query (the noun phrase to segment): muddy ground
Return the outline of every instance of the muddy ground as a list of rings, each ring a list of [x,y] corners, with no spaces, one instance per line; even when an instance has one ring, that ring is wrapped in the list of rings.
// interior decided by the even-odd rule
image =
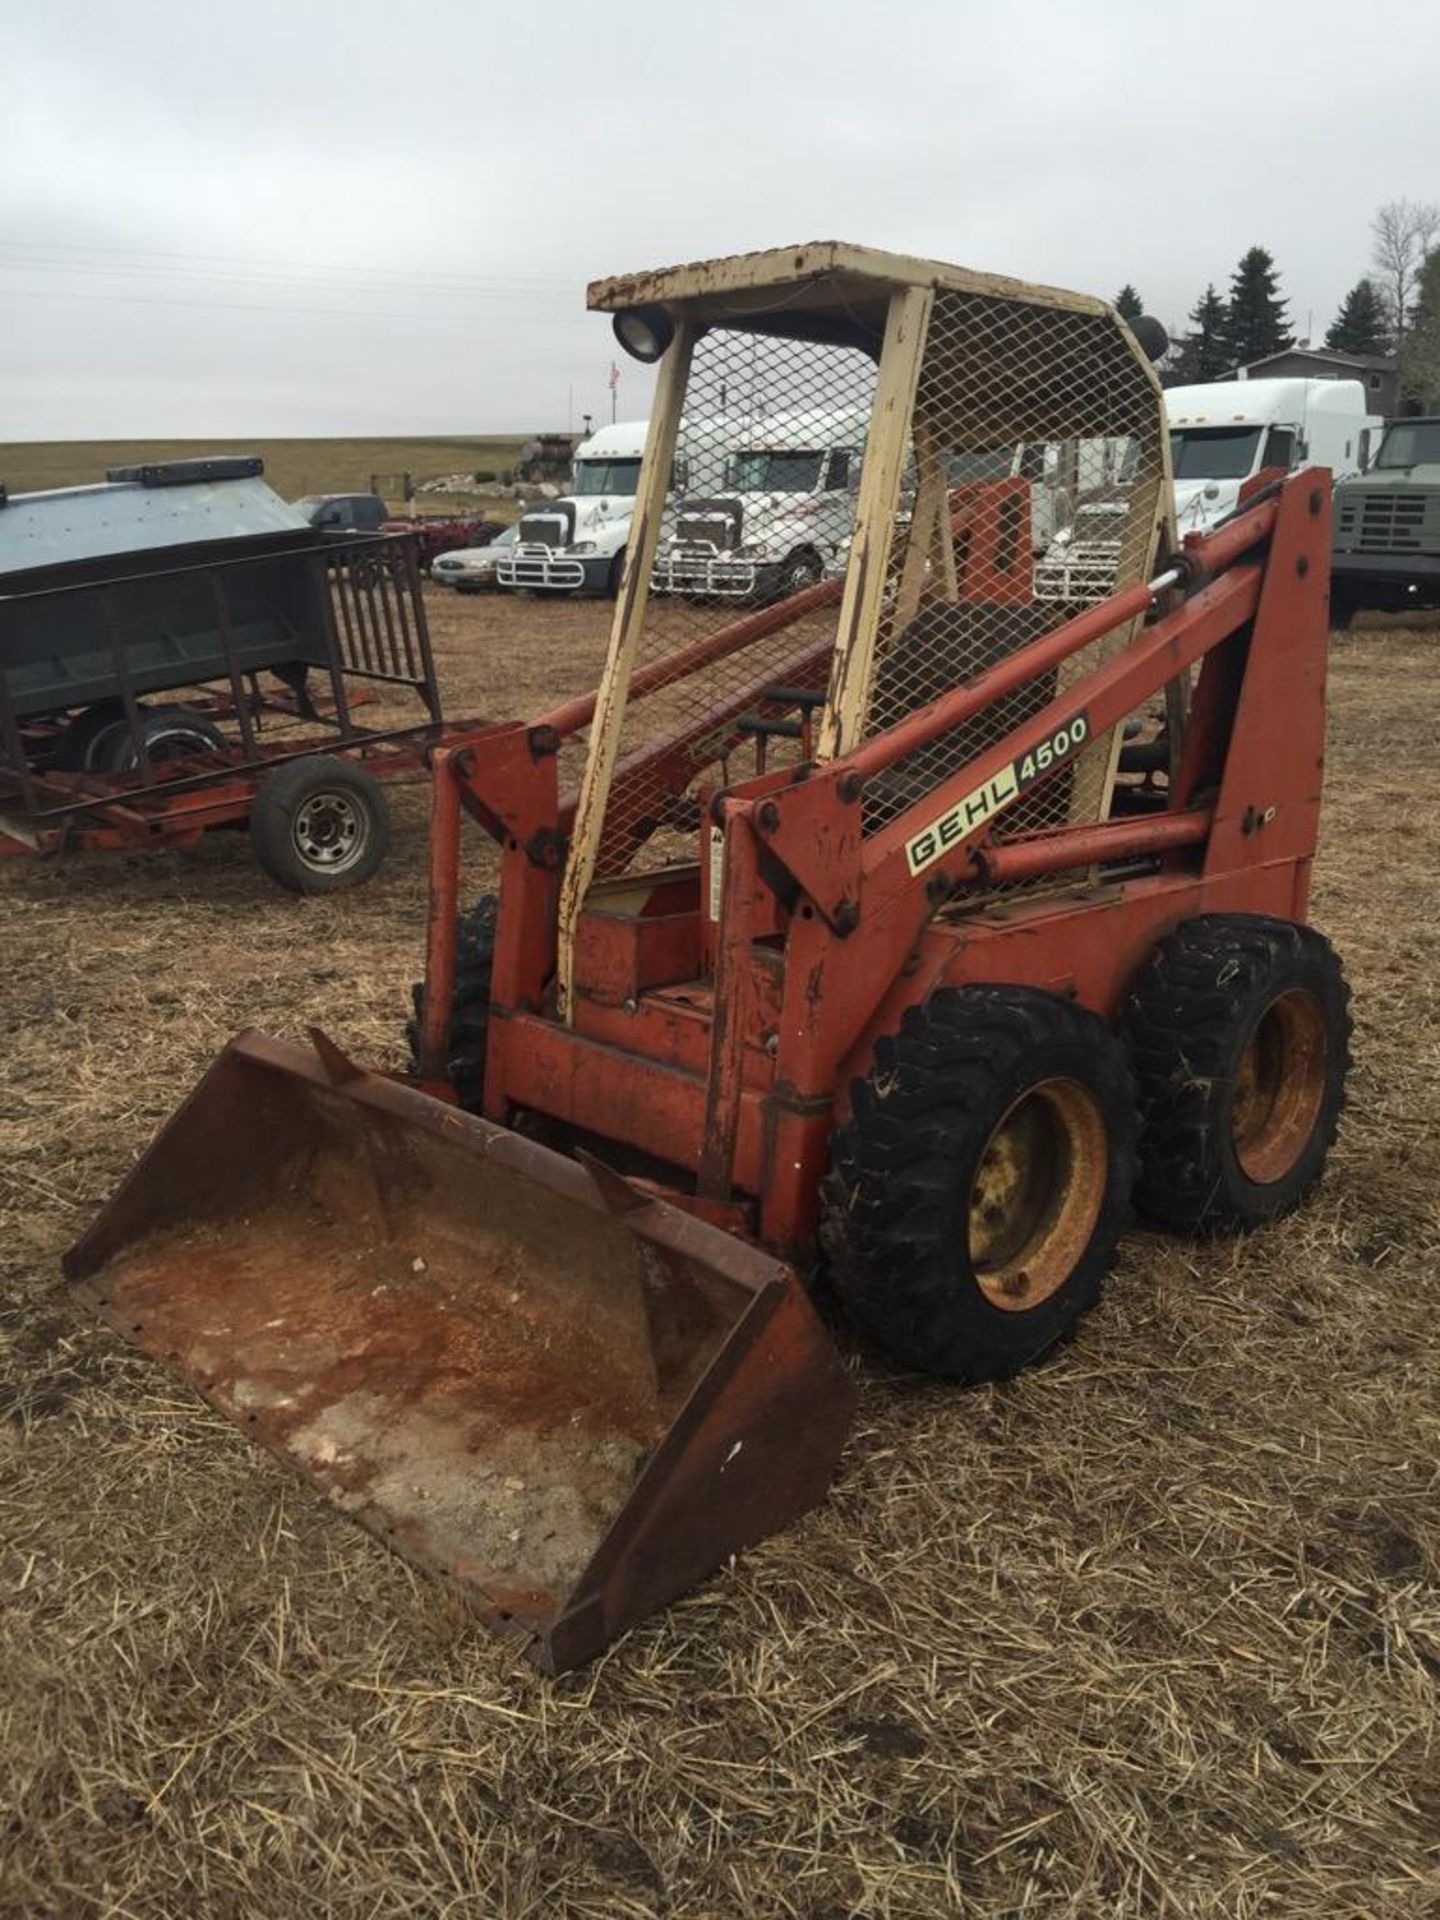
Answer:
[[[963,1393],[858,1362],[863,1412],[832,1501],[566,1681],[544,1681],[438,1588],[410,1571],[66,1297],[57,1257],[221,1044],[245,1024],[295,1036],[317,1023],[362,1059],[393,1066],[422,936],[423,791],[398,793],[391,860],[367,890],[321,902],[286,897],[259,876],[239,835],[177,855],[3,863],[0,1124],[0,1914],[258,1920],[260,1916],[843,1916],[1440,1915],[1440,1364],[1440,1063],[1435,924],[1440,912],[1440,632],[1364,626],[1335,643],[1327,815],[1313,910],[1351,970],[1357,1026],[1351,1108],[1323,1190],[1303,1215],[1245,1241],[1197,1246],[1135,1231],[1098,1313],[1053,1361],[1010,1385]],[[592,680],[604,646],[603,606],[446,597],[429,594],[450,710],[521,716]]]

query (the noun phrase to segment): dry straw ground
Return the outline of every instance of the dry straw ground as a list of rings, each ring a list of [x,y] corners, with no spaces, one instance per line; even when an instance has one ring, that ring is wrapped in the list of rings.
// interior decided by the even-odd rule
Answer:
[[[3,886],[3,1304],[0,1309],[0,1913],[147,1920],[529,1916],[1272,1916],[1440,1915],[1440,1467],[1436,919],[1440,912],[1440,634],[1370,628],[1336,642],[1328,821],[1314,908],[1349,960],[1358,1012],[1352,1108],[1324,1190],[1304,1215],[1246,1242],[1193,1246],[1135,1231],[1101,1310],[1055,1361],[1007,1387],[964,1393],[865,1367],[863,1415],[831,1503],[565,1682],[546,1682],[159,1371],[71,1307],[57,1275],[58,1254],[227,1035],[248,1022],[292,1034],[317,1021],[362,1058],[395,1064],[402,1005],[420,953],[421,795],[405,794],[391,865],[363,894],[304,904],[268,888],[235,838],[180,856],[5,866]],[[432,601],[454,708],[522,713],[593,675],[604,625],[600,608]]]

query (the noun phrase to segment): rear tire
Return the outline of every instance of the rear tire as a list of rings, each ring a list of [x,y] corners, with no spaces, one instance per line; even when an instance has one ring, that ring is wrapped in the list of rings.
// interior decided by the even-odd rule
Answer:
[[[1009,1377],[1067,1335],[1097,1300],[1127,1217],[1135,1167],[1134,1091],[1122,1048],[1099,1016],[1076,1004],[1034,989],[984,985],[938,991],[905,1013],[899,1032],[878,1042],[873,1070],[853,1086],[851,1119],[833,1136],[832,1167],[823,1186],[821,1236],[836,1294],[861,1328],[907,1366],[968,1382]]]
[[[456,975],[447,1053],[447,1074],[463,1109],[478,1113],[482,1108],[489,1009],[499,896],[489,892],[480,897],[470,912],[459,917],[456,930]],[[413,1015],[404,1028],[410,1052],[409,1073],[419,1076],[420,1026],[423,1013],[424,982],[416,982],[411,989]]]
[[[1317,1182],[1337,1132],[1349,1066],[1349,995],[1339,960],[1327,941],[1310,927],[1260,916],[1218,915],[1192,919],[1163,941],[1137,979],[1122,1010],[1120,1028],[1134,1063],[1142,1124],[1137,1205],[1155,1221],[1191,1233],[1250,1230],[1293,1211]]]
[[[390,836],[389,807],[380,784],[363,769],[336,756],[314,755],[283,764],[270,773],[258,789],[250,817],[250,838],[258,865],[278,884],[303,895],[333,892],[357,886],[371,878],[384,859]]]

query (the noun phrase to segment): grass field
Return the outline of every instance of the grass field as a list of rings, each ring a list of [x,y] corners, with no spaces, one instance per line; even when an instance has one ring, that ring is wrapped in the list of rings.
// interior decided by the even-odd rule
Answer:
[[[237,834],[180,854],[1,864],[0,1128],[0,1914],[7,1920],[461,1920],[562,1915],[597,1920],[921,1920],[957,1915],[983,1920],[1435,1920],[1440,1913],[1440,1006],[1434,936],[1440,913],[1440,634],[1364,625],[1335,642],[1325,824],[1313,913],[1347,960],[1357,1017],[1351,1104],[1324,1186],[1304,1212],[1247,1240],[1194,1244],[1135,1229],[1100,1307],[1072,1344],[1014,1383],[966,1392],[893,1372],[849,1348],[863,1410],[829,1503],[627,1637],[591,1670],[552,1683],[68,1298],[57,1259],[222,1043],[248,1023],[298,1038],[314,1022],[365,1062],[400,1066],[407,991],[422,958],[424,791],[402,790],[390,863],[363,892],[302,902],[265,883]],[[593,681],[605,641],[603,604],[449,598],[427,588],[452,711],[523,715]],[[484,885],[492,862],[475,840],[466,887]]]
[[[527,436],[455,437],[451,438],[261,439],[216,437],[202,440],[0,443],[0,481],[13,493],[102,480],[108,467],[223,453],[260,454],[270,483],[287,501],[311,493],[369,491],[373,474],[392,504],[400,504],[400,476],[408,471],[417,483],[427,478],[477,470],[502,471],[513,467]],[[441,495],[420,503],[430,509],[487,498],[483,487],[472,496]]]

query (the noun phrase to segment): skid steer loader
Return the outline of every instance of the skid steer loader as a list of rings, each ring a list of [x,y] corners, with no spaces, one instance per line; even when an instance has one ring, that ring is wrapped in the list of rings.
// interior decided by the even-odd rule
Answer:
[[[1350,1030],[1339,963],[1304,921],[1321,794],[1331,487],[1321,470],[1257,475],[1229,523],[1175,548],[1160,388],[1133,332],[1099,300],[829,242],[611,279],[588,291],[628,352],[658,365],[655,405],[603,679],[596,693],[434,753],[427,956],[409,1080],[361,1069],[320,1034],[309,1049],[246,1033],[229,1046],[67,1259],[107,1316],[398,1550],[450,1579],[551,1671],[572,1666],[824,1495],[852,1419],[853,1387],[807,1291],[821,1271],[849,1320],[902,1363],[970,1382],[1007,1375],[1046,1352],[1094,1304],[1131,1204],[1182,1231],[1251,1228],[1293,1208],[1320,1175],[1342,1100]],[[844,566],[746,611],[649,591],[682,413],[716,473],[772,419],[845,408],[867,420]],[[1078,508],[1092,466],[1110,501],[1124,472],[1113,579],[1091,600],[1035,598],[1029,473],[1060,472]],[[468,815],[499,848],[499,893],[460,911],[461,825]],[[720,495],[705,534],[745,558],[747,502]]]

